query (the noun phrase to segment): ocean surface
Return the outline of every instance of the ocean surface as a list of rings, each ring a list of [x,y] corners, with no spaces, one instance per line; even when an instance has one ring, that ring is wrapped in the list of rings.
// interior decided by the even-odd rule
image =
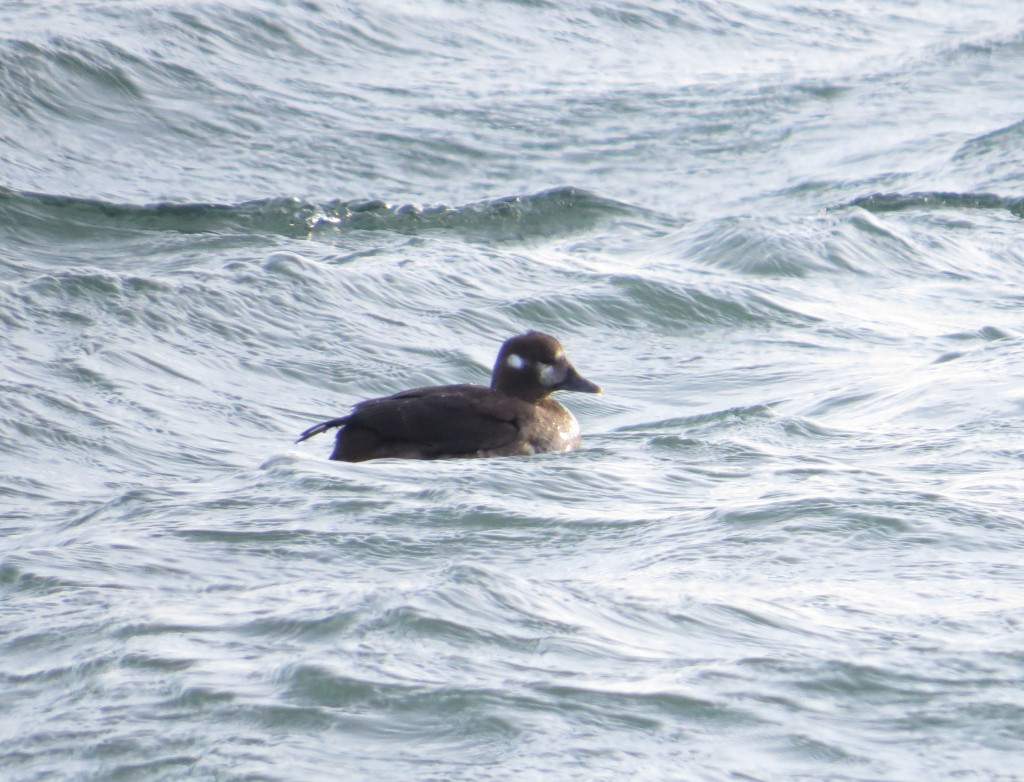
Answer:
[[[431,0],[375,2],[312,0],[0,0],[0,778],[6,780],[499,781],[1024,780],[1024,4],[1002,0]],[[578,452],[491,460],[330,462],[331,435],[295,444],[299,432],[363,399],[426,384],[485,382],[501,341],[530,327],[557,335],[582,374],[604,386],[604,395],[562,394],[585,434]]]

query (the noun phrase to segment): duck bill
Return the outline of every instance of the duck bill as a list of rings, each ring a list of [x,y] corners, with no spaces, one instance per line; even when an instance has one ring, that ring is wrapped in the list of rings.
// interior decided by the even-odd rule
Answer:
[[[588,393],[602,393],[601,387],[580,375],[574,367],[570,367],[565,379],[559,384],[558,389],[572,391]]]

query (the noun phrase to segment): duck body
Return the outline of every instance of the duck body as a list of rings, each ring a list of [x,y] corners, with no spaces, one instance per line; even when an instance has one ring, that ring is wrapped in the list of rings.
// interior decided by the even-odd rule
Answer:
[[[499,351],[490,387],[468,384],[417,388],[356,404],[351,414],[315,425],[300,435],[299,442],[339,426],[331,460],[355,462],[381,458],[429,459],[492,457],[575,450],[580,444],[580,428],[574,416],[549,394],[557,390],[573,390],[597,394],[601,388],[582,377],[568,361],[559,342],[548,335],[532,331],[507,340]]]

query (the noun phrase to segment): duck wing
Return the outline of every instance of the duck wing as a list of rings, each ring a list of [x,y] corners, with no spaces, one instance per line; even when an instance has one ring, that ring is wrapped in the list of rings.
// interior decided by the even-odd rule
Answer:
[[[419,444],[427,453],[442,454],[467,453],[501,447],[515,439],[519,430],[516,420],[523,403],[484,386],[468,385],[414,388],[388,397],[368,400],[356,405],[352,414],[343,420],[349,426],[365,428],[389,441]]]

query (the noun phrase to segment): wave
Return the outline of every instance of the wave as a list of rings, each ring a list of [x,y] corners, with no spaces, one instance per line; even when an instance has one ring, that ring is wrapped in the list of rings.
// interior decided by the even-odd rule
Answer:
[[[414,235],[436,231],[451,231],[470,239],[517,240],[574,234],[589,231],[603,222],[624,219],[667,224],[667,218],[650,211],[570,186],[547,189],[536,193],[488,199],[459,206],[437,205],[424,207],[412,204],[393,205],[381,200],[334,200],[318,202],[289,197],[258,199],[235,204],[158,202],[144,205],[123,204],[96,199],[20,191],[0,186],[0,232],[9,231],[17,235],[31,229],[44,234],[71,233],[79,237],[100,230],[106,237],[112,232],[166,231],[190,234],[239,232],[275,234],[298,238],[353,231],[388,231]]]
[[[811,326],[820,322],[819,318],[787,305],[755,286],[737,285],[719,287],[706,284],[695,285],[628,274],[614,274],[593,278],[588,285],[539,295],[497,305],[499,311],[511,315],[512,322],[537,323],[545,327],[600,328],[610,323],[669,333],[689,333],[696,329],[745,327],[764,328],[785,324],[795,327]]]
[[[847,203],[831,207],[832,210],[854,207],[858,207],[871,212],[888,212],[927,209],[969,209],[1006,210],[1018,217],[1024,218],[1024,197],[1011,197],[988,193],[962,193],[933,191],[904,193],[876,193],[855,198]]]

